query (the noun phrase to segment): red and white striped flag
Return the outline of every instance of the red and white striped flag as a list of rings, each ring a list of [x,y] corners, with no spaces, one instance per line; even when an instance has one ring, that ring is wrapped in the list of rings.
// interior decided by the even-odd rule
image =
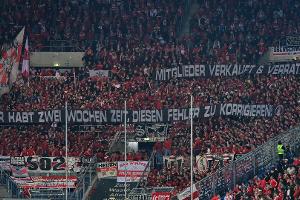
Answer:
[[[28,40],[28,36],[26,39],[25,48],[23,60],[22,67],[22,73],[23,77],[28,78],[29,76],[29,49]]]

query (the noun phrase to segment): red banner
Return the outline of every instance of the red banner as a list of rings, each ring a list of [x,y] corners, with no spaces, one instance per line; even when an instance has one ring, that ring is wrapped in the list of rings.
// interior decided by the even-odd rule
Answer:
[[[170,200],[171,198],[171,194],[168,192],[153,192],[152,195],[152,200]]]

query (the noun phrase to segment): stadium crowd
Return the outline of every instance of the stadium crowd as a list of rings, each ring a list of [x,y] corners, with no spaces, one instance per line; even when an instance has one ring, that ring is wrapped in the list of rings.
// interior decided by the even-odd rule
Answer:
[[[193,47],[193,54],[200,54],[199,61],[204,61],[223,63],[237,63],[242,64],[257,63],[259,59],[267,50],[271,46],[277,46],[285,35],[297,35],[300,31],[300,25],[298,20],[299,16],[297,10],[300,6],[298,0],[290,0],[284,1],[276,0],[272,1],[262,0],[263,1],[253,0],[240,1],[234,0],[198,0],[198,4],[199,8],[190,21],[190,30]]]
[[[243,103],[254,103],[284,105],[284,112],[272,118],[209,118],[204,121],[196,120],[194,129],[195,135],[195,142],[194,147],[195,155],[207,153],[209,148],[212,154],[220,154],[227,153],[242,154],[252,150],[277,134],[289,129],[299,123],[299,94],[293,91],[297,91],[300,87],[298,78],[293,76],[283,77],[264,77],[260,76],[252,79],[230,79],[200,80],[211,84],[198,84],[203,86],[199,88],[194,88],[196,94],[204,93],[200,96],[196,96],[195,101],[195,106],[206,105],[214,103],[228,102]],[[104,101],[105,92],[110,90],[105,86],[101,88],[104,90],[94,91],[92,89],[80,88],[81,83],[78,81],[76,91],[73,81],[61,81],[57,79],[50,80],[58,83],[62,85],[51,84],[45,88],[45,84],[50,84],[48,80],[41,84],[44,80],[37,77],[30,82],[35,86],[28,88],[28,85],[20,85],[20,92],[9,93],[7,110],[39,110],[53,108],[61,108],[65,102],[61,97],[65,92],[71,94],[82,94],[82,90],[86,91],[94,95],[81,95],[85,100],[71,101],[75,107],[80,108],[114,108],[118,107],[122,109],[122,101],[119,99],[126,99],[125,93],[119,93],[118,89],[106,93],[116,97],[119,101],[115,101],[107,100],[112,104],[102,103],[107,106],[111,105],[111,107],[104,107],[92,106],[96,101],[91,99],[98,98]],[[177,122],[172,124],[169,130],[170,138],[162,144],[157,143],[155,146],[156,154],[156,160],[162,160],[161,156],[167,155],[180,156],[187,158],[186,163],[188,163],[189,147],[189,125],[185,122]],[[105,145],[103,146],[91,138],[95,137],[95,132],[91,135],[87,134],[73,134],[74,138],[70,143],[70,153],[72,154],[75,149],[74,155],[92,155],[99,153],[100,161],[103,160]],[[152,172],[155,176],[149,175],[149,185],[153,186],[157,185],[164,186],[178,186],[178,192],[188,185],[188,167],[186,167],[185,182],[182,180],[185,175],[172,176],[171,180],[166,179],[165,174],[157,175],[162,172],[156,169]],[[170,100],[168,104],[163,104],[161,108],[172,108],[188,106],[188,93],[183,93],[177,92],[177,100]],[[62,142],[64,135],[62,130],[52,136],[52,131],[46,127],[46,135],[48,134],[49,140],[53,140],[57,150],[63,152],[64,143]],[[99,140],[108,140],[114,136],[116,129],[111,128],[111,130],[101,132]],[[19,135],[19,139],[23,142],[24,136],[19,134],[14,130],[7,130],[9,141],[16,141],[15,136]],[[37,129],[35,131],[27,130],[36,138],[40,138],[41,141],[45,141],[42,132]],[[151,102],[145,94],[140,101],[144,103],[140,108],[154,108],[158,109],[160,107],[143,107],[147,102]],[[196,80],[190,81],[182,81],[181,84],[187,87],[193,84],[198,85]],[[127,106],[132,109],[139,108],[133,102],[139,102],[138,98],[132,98],[132,103]],[[132,93],[146,93],[141,89],[137,89],[140,84],[134,86]],[[3,147],[9,148],[15,151],[15,145],[7,146],[7,141],[3,139]],[[176,88],[182,88],[169,83],[170,91],[176,91]],[[161,99],[168,99],[170,94],[161,92]],[[200,179],[211,171],[199,173],[197,179]],[[26,148],[39,147],[34,143],[30,143]],[[32,97],[31,93],[36,92],[38,101]],[[102,82],[89,79],[91,83]],[[51,96],[51,98],[45,98],[43,94]],[[42,149],[34,149],[35,152],[40,152]],[[91,107],[86,107],[84,103],[88,103]],[[90,83],[85,78],[82,82]],[[37,143],[40,140],[30,140]],[[51,152],[52,145],[48,148]],[[122,157],[118,157],[115,159],[122,159]],[[165,169],[166,172],[172,169]],[[23,103],[28,101],[28,105]],[[171,102],[177,102],[173,105]],[[36,129],[33,125],[32,129]]]
[[[18,31],[20,26],[24,26],[28,27],[28,33],[30,36],[31,46],[35,51],[46,50],[52,40],[65,40],[64,45],[69,47],[68,51],[78,51],[82,50],[93,41],[97,40],[96,45],[99,49],[104,47],[112,53],[114,49],[121,52],[139,42],[147,44],[152,39],[166,43],[166,42],[175,41],[175,36],[176,28],[181,24],[184,8],[184,0],[145,1],[98,0],[92,1],[79,0],[71,1],[48,1],[38,2],[29,0],[25,2],[20,0],[5,0],[1,5],[2,21],[0,35],[1,42],[6,42],[10,41]]]
[[[41,125],[7,127],[1,128],[0,155],[5,156],[52,156],[57,157],[65,155],[65,135],[64,128],[53,124],[45,124]],[[99,128],[97,128],[91,131],[79,131],[74,128],[70,128],[68,135],[68,155],[76,157],[92,157],[96,155],[98,162],[106,162],[124,160],[124,154],[118,151],[109,151],[115,134],[121,128],[110,125],[104,125]],[[135,152],[131,150],[127,156],[127,160],[148,160],[147,154],[142,150]]]
[[[222,103],[267,104],[284,105],[284,111],[272,118],[240,118],[236,117],[218,118],[209,118],[204,121],[195,120],[195,137],[194,150],[196,155],[205,153],[220,154],[227,153],[242,154],[252,150],[274,136],[298,124],[300,118],[299,93],[295,92],[300,89],[299,78],[292,76],[265,76],[204,79],[174,80],[159,83],[151,79],[151,72],[156,69],[182,64],[216,64],[255,64],[270,45],[276,44],[282,36],[299,33],[300,25],[297,19],[299,4],[296,0],[276,1],[198,0],[199,8],[190,21],[191,35],[180,41],[176,39],[176,28],[182,23],[184,8],[184,0],[142,1],[99,0],[93,1],[27,1],[23,3],[19,0],[6,0],[0,6],[1,11],[0,36],[1,43],[9,42],[22,25],[26,25],[30,40],[32,51],[46,50],[50,40],[65,40],[70,46],[69,51],[86,51],[84,59],[86,67],[75,72],[75,80],[72,72],[55,73],[51,70],[37,70],[31,72],[30,87],[22,81],[15,83],[9,94],[1,97],[0,109],[18,111],[44,110],[63,107],[66,100],[71,108],[104,109],[123,109],[124,100],[128,101],[128,109],[156,109],[189,107],[189,94],[193,92],[195,99],[194,106]],[[64,155],[63,130],[54,127],[34,125],[30,127],[1,129],[0,154],[5,155]],[[116,132],[115,128],[108,126],[99,133],[70,133],[70,155],[79,156],[91,156],[96,154],[100,161],[125,159],[123,154],[115,153],[107,157],[106,153],[110,142]],[[161,165],[163,156],[184,156],[188,161],[189,153],[189,125],[185,122],[175,122],[169,129],[170,138],[163,143],[157,142],[154,147],[156,164]],[[189,185],[189,169],[186,165],[182,170],[162,166],[155,169],[149,173],[147,186],[174,186],[177,193]],[[112,77],[89,77],[87,69],[111,69]],[[137,160],[146,159],[146,154],[138,152],[137,155],[128,154],[129,158]],[[216,169],[208,169],[208,171],[198,173],[195,179],[199,180]]]
[[[300,159],[296,158],[290,161],[289,163],[287,159],[284,162],[280,163],[270,171],[261,177],[256,177],[248,182],[240,185],[236,185],[232,191],[227,192],[224,198],[225,200],[242,199],[259,199],[276,200],[280,200],[289,199],[296,200],[300,198]],[[215,195],[211,200],[221,200],[220,196]]]

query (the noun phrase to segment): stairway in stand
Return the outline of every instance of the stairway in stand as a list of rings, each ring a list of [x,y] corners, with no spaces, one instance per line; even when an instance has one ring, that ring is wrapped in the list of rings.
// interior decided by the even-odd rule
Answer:
[[[10,198],[10,196],[8,192],[7,193],[7,189],[4,185],[0,184],[0,200],[4,199],[5,198]]]

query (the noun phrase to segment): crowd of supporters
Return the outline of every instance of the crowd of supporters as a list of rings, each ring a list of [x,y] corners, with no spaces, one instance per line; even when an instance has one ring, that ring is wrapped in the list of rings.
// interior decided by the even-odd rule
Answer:
[[[185,5],[183,0],[143,1],[100,0],[92,1],[34,1],[6,0],[1,4],[0,43],[8,42],[22,26],[26,25],[30,40],[32,50],[46,50],[50,40],[65,40],[69,51],[85,51],[84,61],[86,65],[83,69],[61,73],[48,70],[31,71],[29,85],[21,81],[14,84],[9,94],[2,96],[0,109],[19,111],[45,110],[63,107],[66,100],[71,108],[102,109],[123,109],[125,99],[129,109],[156,109],[189,107],[189,93],[194,94],[195,106],[223,103],[265,104],[284,105],[284,111],[272,118],[247,118],[231,117],[196,120],[194,128],[195,137],[194,150],[196,155],[208,153],[219,154],[227,153],[242,154],[252,150],[274,136],[298,124],[300,112],[299,101],[299,78],[292,76],[272,76],[238,77],[205,79],[173,80],[166,82],[157,82],[151,79],[150,75],[153,70],[182,64],[230,64],[234,63],[245,64],[253,64],[258,62],[260,56],[284,36],[299,33],[299,12],[295,12],[300,5],[296,0],[279,1],[253,0],[242,1],[232,0],[198,0],[199,8],[190,21],[191,36],[179,41],[176,37],[176,28],[182,23]],[[0,151],[1,155],[29,155],[33,154],[55,156],[64,154],[63,130],[56,127],[35,125],[28,128],[6,128],[1,131]],[[116,132],[115,128],[107,126],[99,134],[95,132],[74,133],[70,131],[70,155],[79,156],[91,156],[96,154],[100,161],[125,159],[121,153],[106,154],[110,142]],[[189,125],[185,122],[172,123],[169,130],[170,138],[162,143],[156,143],[154,147],[156,164],[161,164],[162,156],[184,156],[187,162],[189,155]],[[174,186],[177,193],[189,185],[189,168],[185,165],[182,170],[174,168],[159,167],[150,172],[147,186]],[[111,69],[112,77],[88,77],[88,69]],[[148,157],[144,152],[137,152],[136,155],[129,154],[129,159],[142,160]],[[215,169],[197,173],[195,180],[199,180]]]
[[[15,84],[8,95],[2,97],[1,109],[18,111],[27,110],[35,110],[61,108],[64,106],[64,102],[68,101],[70,107],[74,108],[123,109],[125,100],[127,100],[129,109],[149,109],[180,108],[189,107],[189,94],[195,94],[194,102],[194,106],[223,103],[240,103],[249,104],[253,103],[262,104],[273,104],[277,105],[281,104],[290,105],[297,103],[298,94],[294,93],[298,86],[298,78],[293,76],[279,77],[267,77],[261,76],[253,78],[254,77],[237,77],[208,79],[186,80],[163,82],[158,83],[152,80],[148,79],[143,75],[137,76],[131,79],[122,82],[106,77],[88,77],[81,80],[77,78],[74,79],[72,74],[66,72],[65,75],[59,78],[54,77],[50,78],[37,75],[32,76],[30,82],[30,86],[21,82]]]
[[[133,98],[128,101],[128,108],[132,109],[147,108],[173,108],[188,107],[189,101],[188,93],[184,93],[184,88],[194,85],[199,85],[199,88],[194,87],[195,94],[202,94],[195,97],[195,106],[207,105],[215,103],[250,103],[284,105],[284,111],[271,118],[224,117],[195,120],[194,129],[194,155],[203,155],[209,151],[213,154],[222,154],[227,153],[240,154],[247,153],[274,136],[298,124],[300,111],[298,102],[300,98],[296,92],[300,87],[298,78],[293,76],[275,77],[269,77],[261,76],[249,78],[223,78],[211,80],[185,80],[176,85],[169,83],[165,84],[170,92],[166,92],[161,86],[156,86],[161,92],[157,91],[158,96],[154,95],[152,97],[162,104],[158,107],[150,104],[154,103],[141,86],[141,82],[136,82],[126,93],[120,88],[109,88],[110,80],[90,79],[77,80],[76,87],[71,75],[66,75],[65,79],[45,79],[38,77],[31,79],[31,88],[25,84],[15,85],[14,92],[7,96],[7,103],[2,106],[9,110],[40,110],[54,108],[62,108],[64,104],[63,95],[68,94],[76,94],[69,97],[68,101],[73,108],[83,108],[112,109],[117,108],[122,109],[123,101],[127,98],[126,94],[131,93]],[[154,147],[156,162],[161,162],[163,156],[184,156],[187,164],[189,155],[189,140],[190,125],[185,122],[175,122],[169,129],[170,138],[162,143],[158,142]],[[90,138],[97,137],[97,133],[73,134],[70,141],[70,154],[75,150],[74,155],[92,155],[98,152],[100,160],[104,160],[106,146],[99,142],[113,137],[117,130],[122,129],[121,125],[112,128],[108,131],[102,130],[98,143]],[[149,176],[148,186],[178,186],[178,191],[189,185],[188,166],[183,174],[177,169],[178,175],[169,178],[165,175],[176,169],[155,169]],[[63,153],[64,144],[63,140],[64,134],[62,130],[53,133],[47,126],[44,131],[34,130],[28,130],[33,138],[38,137],[43,141],[47,140],[50,152],[54,144],[57,152]],[[8,141],[17,141],[14,136],[18,135],[14,129],[8,129],[7,133]],[[213,170],[213,169],[197,174],[197,181]],[[39,152],[43,149],[37,149],[36,143],[29,143],[27,148],[35,147],[34,152]],[[19,140],[23,141],[28,135],[19,135]],[[3,139],[3,147],[15,149],[5,145],[7,141]],[[115,159],[122,159],[122,156],[114,154]],[[97,98],[103,101],[102,105],[97,103]],[[98,83],[104,85],[101,87],[94,87]],[[106,94],[116,99],[106,98]],[[18,146],[20,154],[22,147]],[[165,103],[160,99],[166,99]],[[44,132],[47,136],[43,136],[42,132]],[[38,139],[33,141],[39,143]],[[87,89],[86,84],[90,85]]]
[[[265,119],[261,118],[257,119],[236,119],[231,118],[221,119],[210,119],[206,121],[200,122],[194,124],[194,155],[202,155],[208,152],[219,155],[226,153],[241,154],[247,153],[276,135],[298,124],[299,124],[299,107],[296,99],[288,102],[297,106],[290,105],[290,112],[285,112],[280,116],[276,116],[271,119]],[[162,156],[167,154],[165,154],[162,150],[166,149],[170,151],[172,156],[183,156],[185,158],[185,163],[189,164],[189,146],[190,140],[189,135],[190,129],[190,125],[182,122],[169,131],[172,135],[170,141],[166,141],[163,145],[157,145],[157,151],[162,151],[156,154],[156,162],[162,162]],[[164,186],[178,186],[178,190],[180,191],[189,185],[189,167],[185,168],[184,172],[177,169],[167,168],[166,165],[162,171],[156,170],[150,173],[148,182],[149,186],[153,186],[157,185]],[[214,168],[210,168],[206,171],[196,172],[195,181],[203,178],[206,174],[214,171]],[[173,172],[177,175],[168,177],[166,175]],[[287,101],[284,97],[283,101]],[[274,95],[279,93],[275,92]],[[278,82],[280,86],[282,84]]]
[[[50,41],[64,40],[63,45],[71,48],[64,50],[83,51],[88,45],[92,57],[90,64],[110,69],[115,65],[131,71],[135,69],[165,67],[175,63],[229,63],[250,64],[257,63],[259,58],[269,47],[277,44],[283,36],[299,34],[298,9],[300,3],[295,0],[282,1],[278,0],[272,1],[262,1],[252,0],[242,1],[232,0],[228,1],[220,0],[209,1],[205,0],[198,0],[198,9],[190,21],[190,35],[179,41],[176,36],[176,28],[182,25],[185,5],[185,1],[179,0],[173,1],[169,0],[157,1],[123,1],[117,0],[77,1],[48,1],[38,2],[29,0],[25,2],[18,0],[9,1],[5,0],[0,7],[2,15],[0,26],[0,43],[11,41],[22,26],[26,26],[30,41],[32,50],[37,51],[51,45]],[[188,49],[187,43],[192,44]]]
[[[46,1],[40,2],[29,0],[25,2],[21,0],[5,0],[0,7],[2,13],[0,35],[1,42],[8,42],[18,30],[19,26],[26,26],[30,35],[30,39],[32,46],[36,50],[44,49],[51,44],[50,40],[64,40],[69,51],[79,51],[85,48],[85,45],[97,40],[95,44],[99,49],[105,47],[113,53],[114,50],[120,52],[131,47],[137,43],[141,42],[146,44],[152,40],[163,43],[175,41],[176,26],[177,28],[182,20],[184,5],[184,0],[145,1],[100,0],[90,1],[81,0],[69,1]]]
[[[266,52],[268,47],[278,45],[283,37],[287,35],[297,35],[300,31],[300,25],[298,20],[299,14],[297,11],[300,5],[298,1],[294,0],[289,0],[285,1],[277,0],[272,1],[264,0],[260,1],[254,0],[239,1],[235,0],[198,0],[199,8],[190,21],[190,25],[191,39],[194,46],[193,50],[195,55],[199,55],[198,59],[202,62],[208,61],[222,63],[238,63],[242,64],[257,63],[260,57]]]
[[[0,155],[5,156],[55,156],[53,157],[65,156],[65,131],[63,126],[52,124],[45,124],[41,125],[22,126],[8,127],[1,127]],[[112,125],[101,125],[100,127],[90,130],[78,130],[78,126],[69,128],[68,137],[68,155],[76,157],[91,157],[96,156],[98,162],[113,161],[124,160],[124,155],[122,152],[111,149],[114,137],[116,132],[120,131],[120,127],[116,127]],[[127,155],[127,160],[148,160],[148,154],[143,150],[135,151],[129,148],[129,152]]]
[[[278,200],[282,200],[287,199],[296,200],[300,198],[300,158],[295,158],[290,162],[286,159],[284,162],[280,163],[275,167],[271,170],[267,172],[264,176],[260,177],[257,176],[248,182],[240,185],[236,185],[234,189],[226,193],[224,200],[245,199],[255,199]],[[221,200],[220,196],[214,196],[211,200]]]

